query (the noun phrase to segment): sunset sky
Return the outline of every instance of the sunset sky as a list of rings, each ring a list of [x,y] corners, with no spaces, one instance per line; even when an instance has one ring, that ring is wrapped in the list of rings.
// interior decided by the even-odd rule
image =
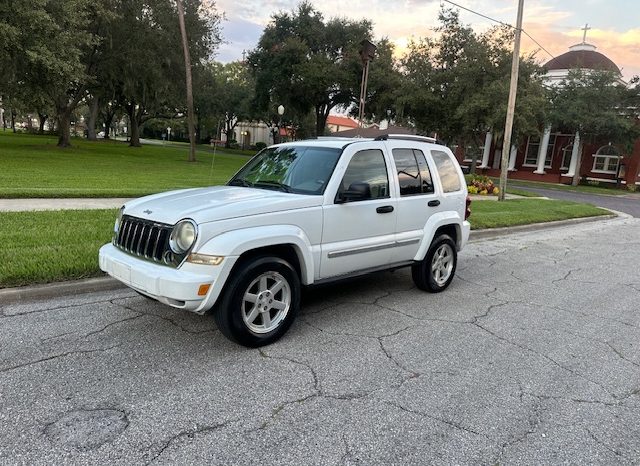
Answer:
[[[570,46],[582,41],[582,28],[587,22],[591,28],[587,34],[587,42],[597,46],[597,50],[612,59],[621,69],[625,80],[640,74],[640,3],[636,0],[525,0],[523,29],[527,32],[554,56],[564,53]],[[375,38],[388,37],[396,44],[398,55],[402,53],[411,37],[424,37],[432,34],[441,4],[450,5],[439,0],[350,0],[325,0],[313,3],[327,18],[340,16],[356,19],[367,18],[373,22]],[[226,19],[223,23],[223,35],[225,42],[220,48],[216,59],[225,62],[242,59],[242,50],[249,50],[255,47],[263,29],[270,21],[272,14],[282,10],[292,11],[300,1],[294,0],[217,0],[217,7],[220,12],[224,12]],[[517,0],[453,0],[460,5],[506,23],[515,24],[516,18]],[[479,16],[461,10],[461,19],[479,32],[491,26],[492,22]],[[538,49],[537,45],[527,37],[523,35],[523,50],[530,51]],[[536,56],[541,63],[546,63],[552,57],[541,50]]]

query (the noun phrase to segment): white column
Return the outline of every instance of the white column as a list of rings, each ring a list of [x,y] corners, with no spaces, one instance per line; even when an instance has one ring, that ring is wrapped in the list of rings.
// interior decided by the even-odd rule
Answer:
[[[484,148],[483,153],[482,160],[481,164],[479,168],[488,168],[489,157],[490,153],[492,138],[492,134],[491,132],[487,132],[485,138]]]
[[[517,151],[517,147],[514,145],[512,145],[510,154],[509,158],[508,171],[516,171],[515,167]]]
[[[579,132],[576,132],[573,144],[570,163],[568,171],[564,176],[573,177],[575,176],[576,169],[578,156],[578,151],[580,143],[580,136]]]
[[[539,150],[537,161],[537,169],[532,173],[539,174],[545,174],[544,167],[545,167],[545,163],[549,140],[550,139],[551,127],[548,125],[545,129],[542,140],[540,145]]]

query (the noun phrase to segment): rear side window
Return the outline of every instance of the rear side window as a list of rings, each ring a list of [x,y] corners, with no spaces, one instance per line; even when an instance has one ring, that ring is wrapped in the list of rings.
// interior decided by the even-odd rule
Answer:
[[[394,149],[392,151],[398,175],[401,196],[415,195],[417,194],[434,193],[431,177],[425,157],[421,150],[413,149]]]
[[[461,188],[460,178],[458,172],[454,163],[447,153],[440,151],[432,150],[431,153],[435,163],[438,174],[441,180],[444,193],[459,191]]]

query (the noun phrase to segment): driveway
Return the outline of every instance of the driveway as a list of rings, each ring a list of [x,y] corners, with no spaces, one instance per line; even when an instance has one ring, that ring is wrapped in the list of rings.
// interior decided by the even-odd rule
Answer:
[[[473,242],[460,256],[458,276],[447,291],[432,296],[413,289],[408,271],[383,273],[345,284],[317,289],[305,294],[302,314],[282,341],[261,349],[244,349],[225,340],[215,328],[211,317],[182,313],[123,290],[0,307],[0,463],[15,464],[374,464],[638,464],[640,460],[640,221],[629,217]]]
[[[549,189],[534,187],[527,185],[520,185],[516,182],[509,181],[509,185],[515,187],[554,199],[566,200],[583,203],[587,203],[632,215],[633,217],[640,218],[640,194],[635,193],[631,193],[623,195],[604,195],[592,194],[556,189]]]

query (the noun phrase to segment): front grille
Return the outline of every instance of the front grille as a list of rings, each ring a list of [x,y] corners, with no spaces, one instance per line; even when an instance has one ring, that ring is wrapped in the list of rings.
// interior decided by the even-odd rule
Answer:
[[[126,252],[140,257],[169,265],[172,261],[169,245],[169,237],[172,229],[171,225],[161,224],[138,218],[127,216],[123,216],[118,234],[114,238],[114,245],[120,249]]]

